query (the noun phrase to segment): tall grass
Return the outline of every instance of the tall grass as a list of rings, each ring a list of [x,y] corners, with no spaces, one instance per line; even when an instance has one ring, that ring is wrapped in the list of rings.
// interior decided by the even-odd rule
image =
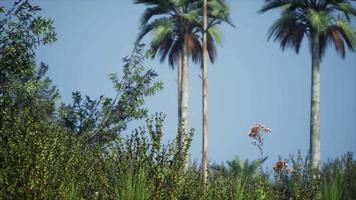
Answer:
[[[115,189],[115,193],[117,197],[118,200],[144,200],[149,199],[149,192],[147,176],[145,174],[144,170],[141,169],[138,174],[127,173],[129,174],[120,180],[122,181],[117,185]]]
[[[340,182],[339,178],[333,178],[330,180],[329,181],[325,178],[323,182],[322,189],[322,199],[325,200],[342,200],[342,186]]]
[[[246,198],[244,197],[245,191],[245,183],[242,179],[238,179],[236,183],[236,189],[235,196],[235,200],[243,200]]]
[[[66,187],[68,188],[66,189],[64,195],[63,193],[63,198],[66,200],[76,200],[81,199],[78,189],[78,187],[73,183],[72,183]]]

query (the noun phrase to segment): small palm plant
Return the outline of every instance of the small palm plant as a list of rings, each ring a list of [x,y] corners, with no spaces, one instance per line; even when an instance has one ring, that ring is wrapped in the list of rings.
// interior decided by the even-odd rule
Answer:
[[[226,162],[226,165],[222,164],[214,164],[210,166],[210,170],[212,171],[212,174],[225,176],[226,177],[233,177],[231,178],[236,179],[240,178],[242,179],[251,178],[257,178],[259,175],[258,171],[261,161],[257,160],[253,161],[245,160],[241,160],[237,155],[234,159]],[[263,164],[267,159],[266,156],[262,161]]]

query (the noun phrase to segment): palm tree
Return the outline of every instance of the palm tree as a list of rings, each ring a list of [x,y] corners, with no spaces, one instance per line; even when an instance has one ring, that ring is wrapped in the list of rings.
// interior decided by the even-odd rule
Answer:
[[[205,190],[207,185],[208,169],[208,100],[207,79],[207,38],[208,16],[208,5],[207,0],[203,0],[203,20],[202,41],[202,75],[202,116],[203,114],[202,121],[202,172],[203,184]]]
[[[202,60],[202,50],[201,37],[199,34],[203,30],[201,21],[202,11],[201,13],[202,0],[135,0],[134,3],[149,6],[144,12],[141,17],[141,22],[140,31],[136,43],[137,45],[149,32],[153,33],[153,37],[150,46],[150,51],[152,58],[156,58],[157,53],[160,57],[160,62],[164,62],[167,58],[169,65],[173,68],[177,64],[178,72],[178,112],[179,126],[184,125],[185,130],[179,132],[185,132],[188,125],[189,67],[188,59],[191,58],[193,62],[198,63]],[[216,56],[216,43],[221,43],[219,32],[215,26],[223,21],[230,23],[228,19],[228,10],[223,0],[209,0],[209,18],[207,34],[207,45],[206,49],[210,59],[213,63]],[[185,137],[179,136],[181,144]]]
[[[197,6],[199,0],[135,0],[134,3],[149,6],[144,12],[141,17],[141,23],[140,32],[137,39],[137,43],[142,40],[144,36],[151,32],[154,34],[150,46],[150,52],[153,59],[158,54],[160,57],[160,61],[163,62],[167,59],[169,64],[173,69],[175,65],[178,65],[178,113],[179,127],[182,128],[178,136],[179,144],[182,145],[185,137],[183,134],[187,132],[188,124],[188,113],[189,81],[189,57],[195,62],[199,62],[201,58],[201,45],[198,33],[198,20],[199,10]]]
[[[202,37],[202,57],[201,61],[202,77],[202,171],[203,185],[206,186],[207,184],[208,168],[208,99],[207,76],[207,53],[209,53],[210,59],[213,63],[215,59],[216,55],[215,41],[221,45],[221,36],[216,26],[222,22],[225,22],[233,26],[235,26],[230,22],[229,15],[229,10],[227,5],[224,0],[203,0],[202,11],[202,31],[201,29]]]
[[[283,51],[287,47],[291,47],[298,53],[305,35],[309,40],[309,44],[311,52],[312,62],[311,109],[310,146],[311,168],[320,169],[320,63],[328,45],[333,44],[337,52],[344,59],[346,46],[349,50],[354,51],[356,44],[356,34],[350,25],[350,16],[356,16],[356,10],[352,6],[349,0],[266,0],[265,3],[259,13],[263,13],[270,10],[278,8],[282,9],[281,17],[271,26],[269,33],[269,39],[273,36],[275,41],[279,41]]]

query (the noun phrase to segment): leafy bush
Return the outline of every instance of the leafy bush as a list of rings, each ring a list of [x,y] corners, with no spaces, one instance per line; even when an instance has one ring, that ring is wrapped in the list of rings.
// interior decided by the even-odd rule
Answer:
[[[308,157],[304,159],[299,151],[295,159],[292,155],[290,159],[292,163],[291,168],[285,167],[280,170],[275,170],[274,176],[273,195],[275,199],[316,199],[320,198],[319,192],[320,188],[320,177],[317,171],[311,170],[309,161]]]

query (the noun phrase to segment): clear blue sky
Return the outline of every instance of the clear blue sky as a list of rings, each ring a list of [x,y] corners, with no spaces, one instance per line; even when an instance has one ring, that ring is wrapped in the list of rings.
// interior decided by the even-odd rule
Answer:
[[[280,51],[279,44],[272,41],[267,42],[267,31],[273,21],[280,15],[277,11],[261,15],[255,14],[264,1],[230,0],[232,20],[237,27],[235,29],[225,25],[221,27],[224,45],[218,48],[218,59],[214,65],[210,64],[208,73],[209,95],[209,156],[211,161],[220,162],[231,159],[238,154],[241,158],[255,159],[258,153],[247,133],[252,122],[262,122],[272,129],[272,133],[266,137],[264,151],[269,157],[268,163],[274,162],[279,156],[286,157],[300,149],[304,155],[308,152],[309,140],[311,60],[307,43],[303,44],[299,56],[289,49],[284,52]],[[113,97],[114,93],[108,74],[114,72],[121,73],[121,58],[130,54],[138,31],[139,18],[145,7],[132,4],[130,0],[60,0],[37,0],[33,2],[43,8],[41,15],[53,18],[58,36],[58,42],[38,50],[38,61],[43,61],[50,66],[49,75],[60,90],[63,102],[71,102],[71,92],[77,90],[92,97],[97,97],[102,94]],[[333,47],[329,48],[321,65],[321,145],[323,162],[349,151],[356,152],[356,53],[349,53],[344,61],[337,56]],[[171,70],[167,63],[161,64],[157,61],[147,61],[146,65],[155,69],[164,84],[164,89],[146,103],[151,112],[166,112],[165,140],[172,140],[176,134],[177,114],[176,71]],[[190,81],[190,124],[196,131],[191,150],[192,158],[200,162],[201,136],[201,85],[199,66],[192,64]]]

